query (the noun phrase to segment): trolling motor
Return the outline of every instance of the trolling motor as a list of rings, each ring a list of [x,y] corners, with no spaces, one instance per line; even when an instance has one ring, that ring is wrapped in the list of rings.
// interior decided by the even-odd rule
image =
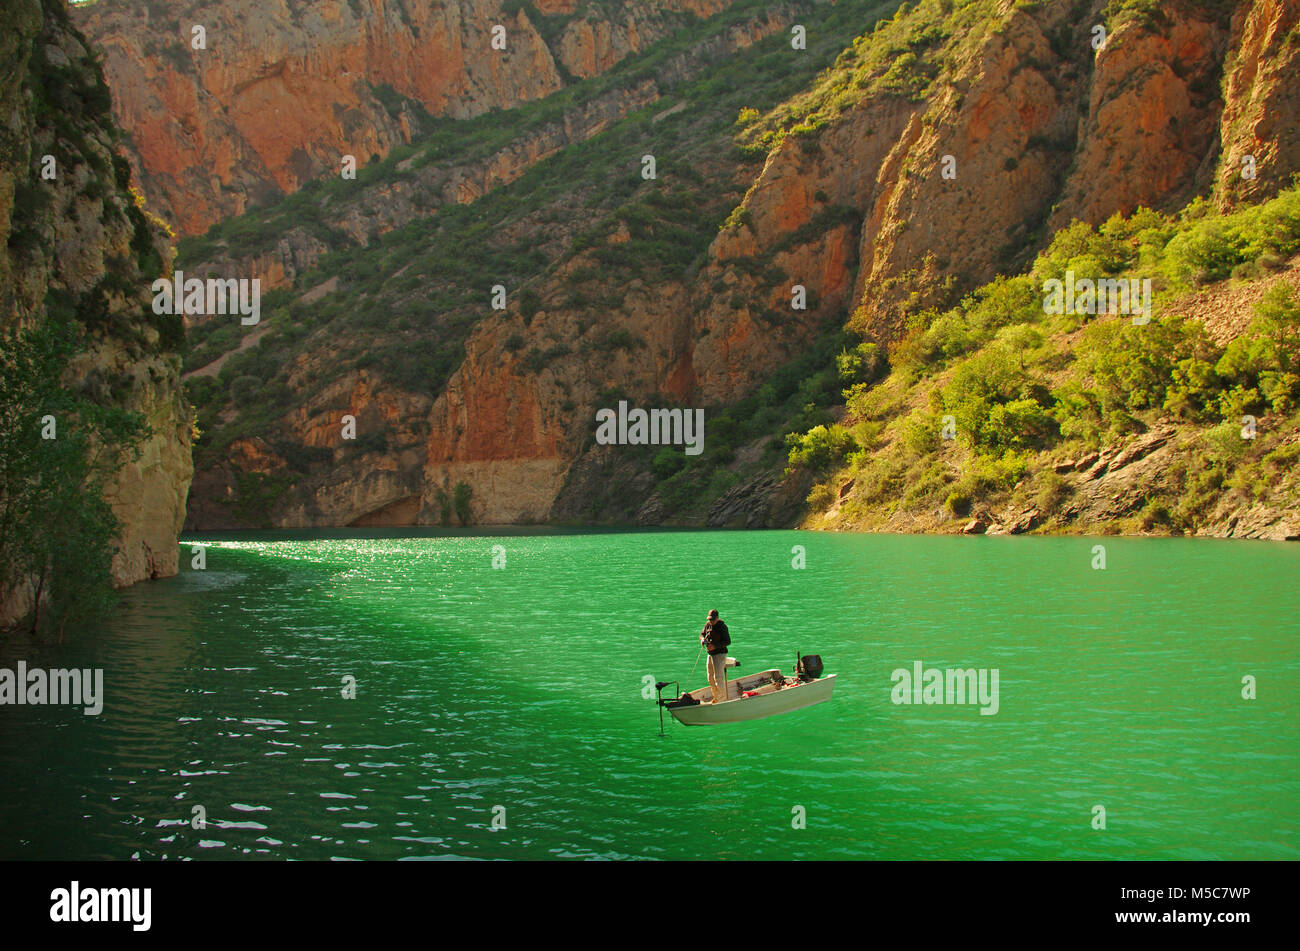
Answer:
[[[667,703],[680,698],[680,686],[678,682],[672,682],[658,681],[655,685],[657,693],[657,705],[659,709],[660,733],[661,737],[666,735],[663,728],[663,708]],[[662,698],[662,690],[669,686],[678,686],[678,696],[666,701]]]

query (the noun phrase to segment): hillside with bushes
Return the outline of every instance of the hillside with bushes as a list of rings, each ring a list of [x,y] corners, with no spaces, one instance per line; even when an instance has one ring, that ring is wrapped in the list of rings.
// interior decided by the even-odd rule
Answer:
[[[889,373],[876,383],[852,383],[855,355],[876,352],[870,343],[841,355],[847,411],[838,422],[789,437],[789,464],[817,478],[809,497],[809,526],[881,530],[1160,532],[1288,538],[1300,535],[1300,193],[1294,186],[1274,199],[1224,215],[1198,200],[1173,217],[1142,209],[1127,217],[1115,216],[1095,229],[1079,222],[1060,232],[1028,272],[986,284],[951,309],[915,313],[908,333],[891,349]],[[1150,322],[1121,314],[1045,313],[1044,285],[1072,273],[1152,281],[1155,292]]]

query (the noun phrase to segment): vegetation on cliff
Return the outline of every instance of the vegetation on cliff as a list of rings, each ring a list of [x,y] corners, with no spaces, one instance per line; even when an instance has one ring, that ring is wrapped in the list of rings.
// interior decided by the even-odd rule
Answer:
[[[170,242],[165,226],[147,214],[131,184],[128,164],[113,151],[120,140],[110,116],[108,92],[97,60],[89,53],[60,0],[31,0],[13,5],[15,18],[3,41],[8,80],[0,87],[0,109],[14,118],[4,133],[0,159],[0,228],[7,239],[0,260],[0,576],[0,622],[11,623],[29,614],[31,626],[56,630],[91,615],[112,600],[112,586],[174,569],[180,503],[185,494],[162,493],[156,479],[188,480],[188,423],[179,391],[177,348],[184,337],[180,318],[149,310],[148,283],[167,272]],[[176,472],[161,473],[161,460],[175,458]],[[123,483],[137,487],[129,498]]]
[[[848,414],[840,423],[791,438],[790,466],[812,469],[819,478],[808,499],[816,525],[831,511],[837,525],[878,528],[901,525],[898,515],[932,528],[953,517],[997,511],[1034,512],[1032,528],[1196,532],[1223,506],[1244,509],[1267,500],[1280,510],[1294,509],[1300,499],[1294,464],[1300,457],[1300,316],[1293,258],[1300,250],[1300,189],[1292,188],[1268,202],[1221,216],[1200,200],[1173,217],[1144,209],[1093,228],[1079,222],[1059,233],[1026,274],[995,280],[947,310],[914,313],[909,333],[890,350],[890,375],[877,385],[856,384],[845,390]],[[1178,426],[1176,456],[1158,478],[1141,487],[1141,503],[1117,517],[1094,521],[1078,511],[1079,460],[1097,460],[1100,451],[1153,430],[1164,422]],[[1046,314],[1044,285],[1069,273],[1151,281],[1155,291],[1150,323],[1124,315]],[[1185,313],[1193,292],[1217,296],[1260,281],[1267,285],[1246,329],[1214,339],[1202,321]]]

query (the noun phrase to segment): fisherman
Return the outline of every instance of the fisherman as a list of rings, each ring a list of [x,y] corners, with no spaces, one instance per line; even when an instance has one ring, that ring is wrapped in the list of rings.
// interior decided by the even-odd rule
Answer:
[[[706,624],[700,635],[701,642],[706,648],[709,656],[708,663],[708,679],[712,694],[712,704],[727,700],[727,681],[726,670],[727,650],[730,643],[729,631],[725,622],[719,618],[718,611],[714,609],[709,611]]]

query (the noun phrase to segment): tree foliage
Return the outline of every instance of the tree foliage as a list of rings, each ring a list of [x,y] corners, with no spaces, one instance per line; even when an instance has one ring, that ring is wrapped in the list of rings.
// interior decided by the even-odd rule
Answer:
[[[69,365],[85,344],[70,321],[50,318],[31,330],[11,330],[0,338],[0,596],[10,597],[25,584],[33,584],[36,603],[30,627],[58,629],[94,616],[112,601],[110,566],[120,528],[102,489],[135,451],[148,429],[140,415],[118,407],[101,405],[76,388],[64,385]]]

